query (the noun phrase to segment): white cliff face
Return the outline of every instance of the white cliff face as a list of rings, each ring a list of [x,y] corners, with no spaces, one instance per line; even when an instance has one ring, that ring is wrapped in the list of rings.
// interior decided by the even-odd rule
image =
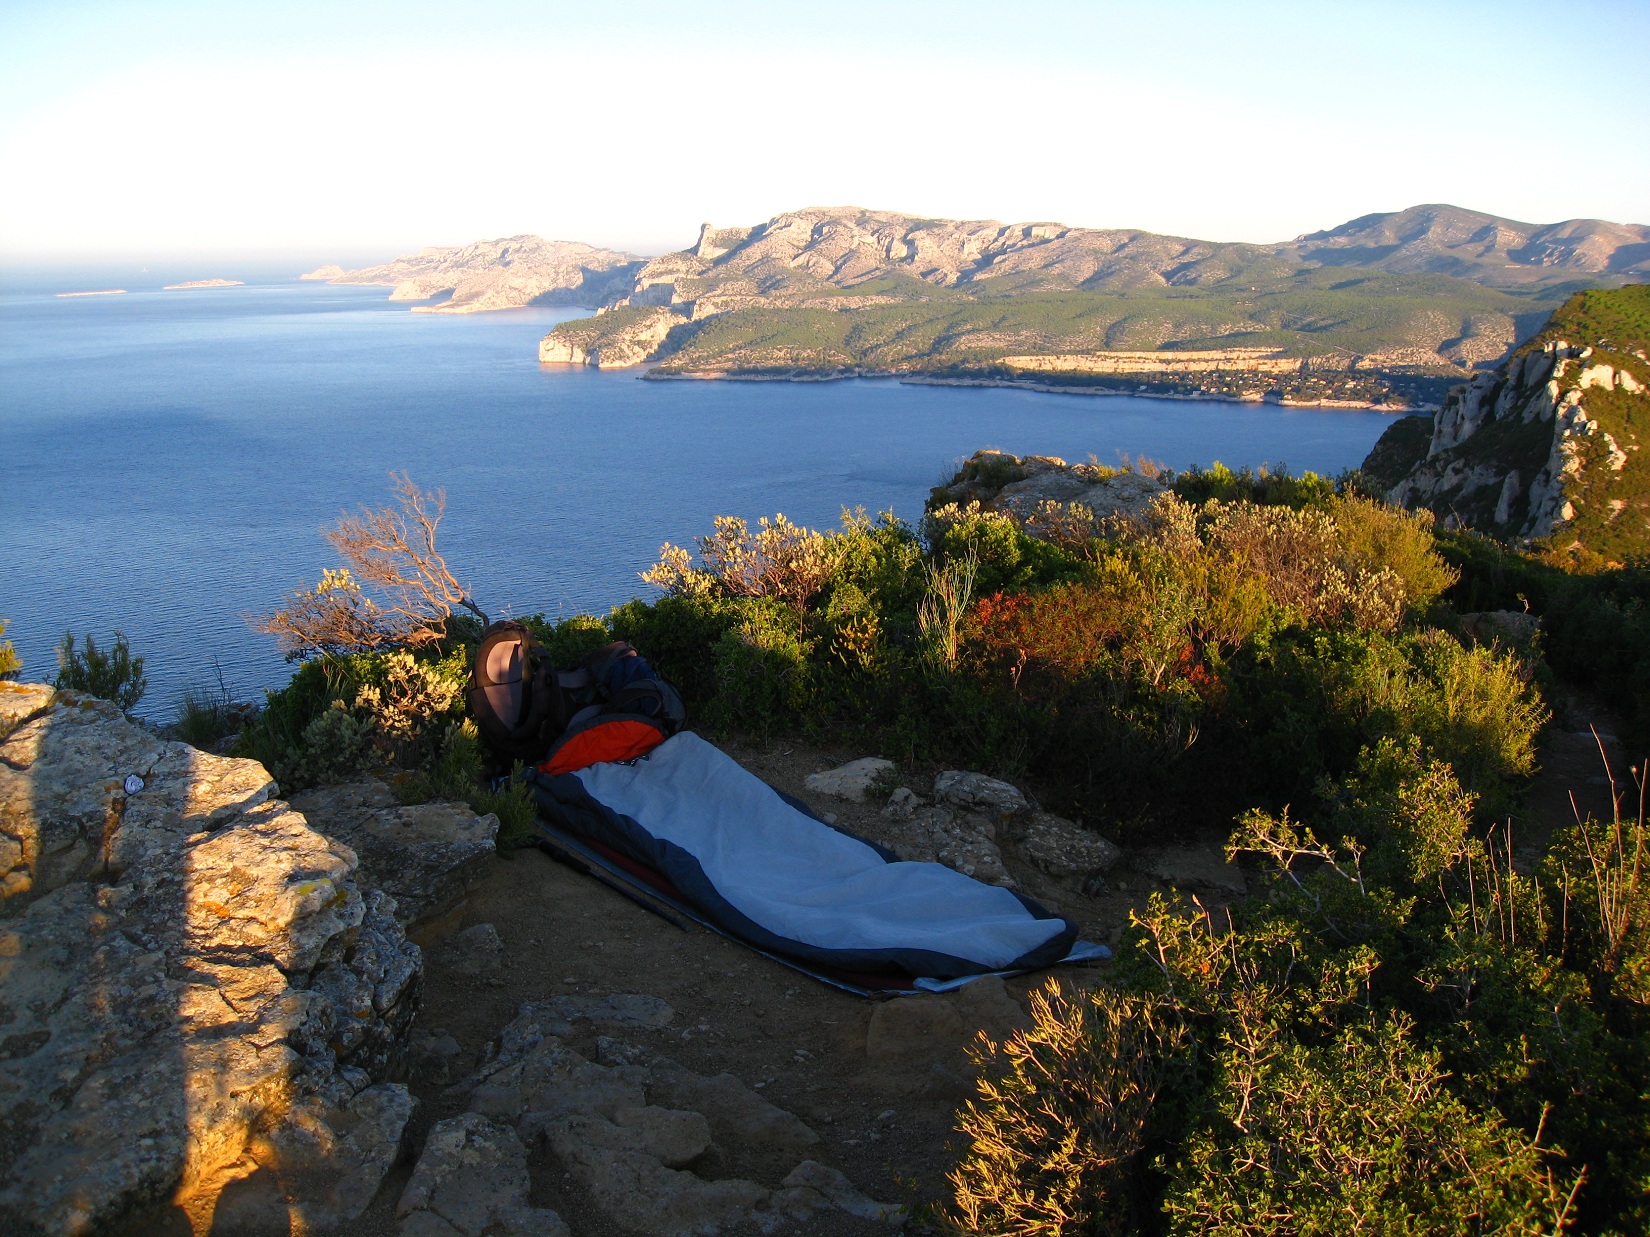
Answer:
[[[1593,488],[1627,472],[1639,447],[1628,429],[1620,436],[1607,430],[1587,403],[1624,396],[1642,399],[1646,385],[1629,368],[1644,358],[1618,354],[1614,363],[1594,358],[1595,349],[1554,340],[1454,389],[1436,417],[1426,457],[1389,491],[1388,500],[1407,507],[1428,506],[1446,522],[1470,525],[1525,541],[1554,538],[1573,524]],[[1613,521],[1627,508],[1627,499],[1600,493]]]
[[[672,330],[686,321],[683,315],[663,306],[639,310],[633,308],[583,321],[559,325],[541,340],[539,350],[540,363],[584,365],[601,368],[623,368],[637,365],[654,358],[666,343]]]

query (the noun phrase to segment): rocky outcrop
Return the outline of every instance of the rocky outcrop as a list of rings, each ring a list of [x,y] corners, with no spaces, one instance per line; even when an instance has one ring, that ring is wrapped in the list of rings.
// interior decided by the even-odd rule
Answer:
[[[384,1084],[418,1004],[422,960],[396,923],[393,898],[355,883],[356,856],[275,797],[269,774],[255,762],[210,756],[130,723],[113,704],[36,685],[0,684],[0,1042],[0,1228],[17,1233],[85,1233],[152,1206],[177,1206],[204,1232],[220,1202],[232,1196],[249,1231],[259,1228],[260,1195],[317,1226],[358,1215],[397,1155],[412,1104],[400,1084]]]
[[[435,1211],[461,1232],[482,1232],[483,1223],[459,1223],[442,1207],[442,1182],[455,1178],[459,1144],[475,1147],[470,1159],[492,1167],[468,1189],[446,1188],[447,1199],[476,1198],[492,1209],[501,1233],[555,1232],[553,1214],[540,1213],[533,1230],[521,1216],[527,1175],[516,1150],[543,1140],[568,1176],[617,1229],[666,1236],[715,1233],[726,1227],[750,1224],[769,1232],[782,1222],[837,1212],[902,1224],[902,1210],[867,1199],[839,1172],[812,1159],[819,1136],[794,1115],[767,1102],[732,1074],[701,1075],[643,1046],[600,1035],[595,1061],[568,1045],[569,1014],[609,1022],[668,1020],[670,1008],[643,995],[609,997],[606,1003],[528,1002],[500,1035],[495,1053],[456,1090],[468,1103],[469,1113],[436,1127],[401,1204],[405,1235],[448,1231],[414,1226],[420,1212]]]
[[[427,301],[445,297],[439,304],[414,306],[414,312],[467,313],[522,307],[530,304],[599,307],[628,291],[642,260],[635,256],[575,242],[548,240],[537,236],[523,235],[450,248],[429,248],[382,265],[346,271],[334,265],[306,273],[300,279],[359,285],[393,285],[392,301]]]
[[[984,510],[1005,512],[1035,535],[1046,533],[1051,519],[1064,526],[1076,506],[1096,520],[1118,517],[1139,519],[1169,486],[1159,477],[1090,464],[1071,465],[1059,457],[1039,456],[1018,457],[1000,451],[977,451],[957,472],[948,485],[934,489],[928,504],[930,511],[951,503],[961,506],[976,502]]]
[[[942,863],[983,882],[1013,888],[1018,884],[1004,861],[1003,846],[1007,846],[1044,875],[1078,887],[1115,866],[1123,853],[1110,841],[1069,821],[1036,808],[1016,786],[972,772],[944,771],[935,778],[933,804],[903,786],[895,788],[882,811],[882,822],[874,829],[875,839],[908,861]]]
[[[495,841],[499,823],[496,815],[479,816],[465,803],[434,803],[410,806],[399,804],[390,788],[381,782],[362,782],[319,788],[295,796],[290,805],[329,837],[347,845],[359,860],[358,880],[367,887],[383,890],[395,899],[397,916],[405,925],[429,918],[449,909],[488,874],[497,857]]]
[[[540,341],[539,354],[540,363],[584,365],[601,368],[627,368],[654,359],[666,352],[673,333],[683,326],[684,318],[668,308],[629,308],[602,315],[592,319],[558,325]]]
[[[1541,336],[1502,365],[1454,389],[1435,418],[1425,447],[1405,426],[1389,431],[1365,465],[1397,505],[1431,508],[1446,524],[1467,526],[1520,542],[1545,541],[1560,549],[1586,548],[1614,560],[1650,543],[1650,498],[1645,492],[1638,430],[1649,407],[1650,365],[1641,346],[1622,339],[1573,344],[1571,330],[1586,329],[1614,303],[1629,308],[1648,299],[1639,287],[1581,294],[1559,312]]]

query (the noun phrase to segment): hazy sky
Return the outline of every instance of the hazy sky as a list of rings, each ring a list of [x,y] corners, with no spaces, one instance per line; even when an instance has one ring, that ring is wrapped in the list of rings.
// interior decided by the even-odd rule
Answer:
[[[7,260],[228,254],[352,259],[526,231],[653,253],[690,243],[701,220],[748,224],[800,205],[851,203],[929,215],[1143,228],[1213,239],[1279,240],[1367,213],[1438,200],[1540,223],[1581,216],[1650,223],[1650,3],[1479,3],[1468,0],[1260,3],[1238,0],[768,4],[617,0],[604,4],[342,0],[0,1],[0,256]]]

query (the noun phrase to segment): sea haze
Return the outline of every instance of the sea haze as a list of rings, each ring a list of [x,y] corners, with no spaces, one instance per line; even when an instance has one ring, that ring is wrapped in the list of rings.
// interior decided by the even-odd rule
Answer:
[[[62,299],[36,291],[0,295],[0,602],[28,679],[49,678],[62,632],[124,633],[146,659],[151,688],[139,711],[168,720],[183,688],[223,680],[242,699],[284,682],[291,669],[244,621],[337,562],[318,532],[345,508],[386,502],[391,469],[449,494],[441,545],[455,571],[492,614],[600,612],[648,589],[637,579],[665,541],[688,543],[719,514],[786,516],[814,526],[834,525],[844,505],[918,518],[927,493],[956,460],[981,447],[1113,462],[1122,451],[1171,465],[1281,463],[1332,474],[1357,465],[1390,420],[1380,413],[902,385],[889,379],[819,383],[643,382],[635,373],[539,366],[536,341],[553,323],[584,311],[523,310],[468,316],[416,314],[386,301],[386,289],[289,283],[194,291],[133,290],[121,296]]]

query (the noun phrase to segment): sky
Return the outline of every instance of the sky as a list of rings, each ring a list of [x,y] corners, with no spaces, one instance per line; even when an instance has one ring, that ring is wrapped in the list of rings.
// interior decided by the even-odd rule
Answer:
[[[929,216],[1138,228],[1216,240],[1279,241],[1368,213],[1442,201],[1536,223],[1583,216],[1650,224],[1650,3],[1315,0],[1303,4],[1233,0],[769,3],[345,0],[0,0],[0,265],[217,256],[356,263],[436,245],[530,232],[652,254],[691,244],[701,221],[747,225],[802,206],[852,204]]]

